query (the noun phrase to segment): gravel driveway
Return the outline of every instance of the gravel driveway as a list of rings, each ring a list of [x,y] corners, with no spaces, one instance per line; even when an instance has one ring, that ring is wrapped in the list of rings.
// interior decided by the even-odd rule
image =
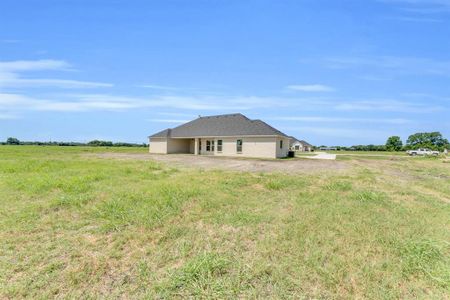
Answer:
[[[316,152],[316,155],[312,156],[305,156],[305,158],[312,159],[332,160],[335,160],[336,158],[336,154],[331,154],[323,152]]]
[[[349,165],[345,161],[325,160],[312,160],[300,158],[290,159],[272,159],[240,158],[205,156],[198,156],[186,154],[171,154],[167,155],[161,154],[144,154],[122,153],[102,153],[98,154],[92,154],[96,157],[113,159],[134,160],[149,160],[165,163],[179,167],[185,167],[205,169],[222,169],[238,171],[261,172],[307,173],[316,171],[348,169]]]

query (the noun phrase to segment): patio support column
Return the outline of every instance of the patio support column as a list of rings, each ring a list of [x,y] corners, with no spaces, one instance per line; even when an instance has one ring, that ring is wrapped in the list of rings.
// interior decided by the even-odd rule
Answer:
[[[198,148],[199,143],[199,139],[197,138],[193,139],[195,140],[194,147],[194,153],[195,155],[199,155]]]

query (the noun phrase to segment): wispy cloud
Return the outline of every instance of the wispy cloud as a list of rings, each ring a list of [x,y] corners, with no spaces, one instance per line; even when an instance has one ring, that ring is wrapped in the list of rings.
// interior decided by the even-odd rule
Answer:
[[[398,15],[388,18],[390,19],[407,22],[421,22],[436,23],[445,21],[447,19],[446,14],[450,13],[450,1],[446,0],[377,0],[380,2],[391,4],[398,9],[400,15]]]
[[[303,126],[299,127],[285,127],[279,128],[285,131],[292,132],[298,132],[312,136],[314,135],[324,137],[342,138],[355,139],[376,139],[382,137],[383,139],[386,135],[386,131],[381,130],[367,129],[340,128],[332,127]]]
[[[29,97],[25,95],[4,93],[0,95],[0,109],[4,110],[8,109],[42,111],[97,111],[101,110],[108,111],[119,111],[144,108],[159,108],[180,109],[198,111],[240,111],[254,108],[282,106],[284,104],[277,99],[250,97],[231,97],[226,99],[214,97],[207,97],[167,96],[163,95],[146,98],[133,97],[102,94],[92,94],[66,95],[66,97],[58,97],[58,99]]]
[[[446,0],[377,0],[380,2],[395,4],[400,5],[402,9],[406,9],[411,11],[423,13],[433,13],[450,12],[450,1]]]
[[[419,17],[401,16],[397,16],[393,17],[389,17],[388,19],[400,21],[409,22],[416,22],[435,23],[439,23],[443,22],[443,20],[438,18],[423,17]]]
[[[33,61],[20,60],[16,61],[0,62],[0,88],[35,87],[50,87],[74,89],[79,88],[97,88],[112,87],[113,85],[109,83],[62,79],[42,78],[24,78],[21,76],[21,72],[43,71],[65,71],[70,70],[71,66],[69,63],[59,60],[37,60]]]
[[[303,98],[281,97],[232,96],[195,96],[173,95],[156,95],[149,97],[139,97],[110,94],[58,94],[43,96],[28,96],[24,94],[0,93],[0,111],[53,111],[66,112],[89,111],[122,111],[154,108],[155,112],[168,118],[157,118],[163,120],[183,120],[190,119],[200,113],[211,111],[224,112],[231,112],[267,109],[274,110],[296,110],[300,109],[304,112],[308,111],[349,112],[396,112],[421,114],[439,112],[446,110],[445,102],[441,105],[418,102],[413,99],[409,101],[385,99],[347,100],[336,98]],[[359,117],[348,118],[340,117],[302,116],[287,117],[279,118],[279,120],[290,121],[321,122],[363,122],[401,124],[409,121],[403,118],[386,119],[372,118],[368,119]],[[158,113],[158,109],[163,111]]]
[[[15,114],[0,112],[0,120],[9,120],[16,119],[19,117]]]
[[[60,60],[53,60],[47,59],[49,60],[40,60],[30,61],[24,60],[10,61],[6,61],[0,62],[0,71],[3,72],[32,71],[45,70],[64,70],[69,68],[71,66],[67,62]]]
[[[135,86],[145,88],[157,90],[163,90],[172,91],[179,90],[179,88],[171,86],[158,85],[152,84],[140,84]]]
[[[377,73],[391,76],[394,75],[431,75],[450,76],[450,61],[442,60],[438,60],[427,58],[416,57],[380,56],[365,56],[363,57],[342,57],[326,58],[323,63],[327,67],[333,69],[357,69],[369,73]],[[374,76],[380,78],[380,76],[370,75],[365,76]]]
[[[22,40],[14,39],[2,39],[1,38],[0,43],[9,44],[14,44],[22,42],[20,41]]]
[[[429,113],[441,111],[445,109],[444,107],[435,105],[430,105],[419,103],[406,102],[397,100],[381,99],[379,100],[366,100],[347,102],[337,104],[333,107],[337,110],[344,111],[377,111],[392,112],[415,113]]]
[[[13,78],[5,78],[0,80],[0,87],[27,87],[31,88],[35,87],[53,87],[69,89],[84,88],[98,88],[111,87],[114,85],[109,83],[94,82],[73,80],[55,79],[35,79]]]
[[[287,121],[294,121],[310,123],[369,123],[392,124],[404,124],[411,123],[411,121],[407,119],[399,118],[388,118],[390,119],[382,118],[355,118],[333,117],[309,116],[288,116],[284,117],[279,117],[271,118],[272,120]]]
[[[333,88],[325,85],[319,84],[311,84],[309,85],[290,85],[286,87],[287,89],[295,91],[308,92],[330,92],[336,90]]]

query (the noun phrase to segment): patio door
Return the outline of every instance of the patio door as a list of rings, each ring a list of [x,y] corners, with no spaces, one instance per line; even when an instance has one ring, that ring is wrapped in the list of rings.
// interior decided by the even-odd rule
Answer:
[[[206,153],[209,154],[214,154],[215,148],[215,140],[206,140]]]

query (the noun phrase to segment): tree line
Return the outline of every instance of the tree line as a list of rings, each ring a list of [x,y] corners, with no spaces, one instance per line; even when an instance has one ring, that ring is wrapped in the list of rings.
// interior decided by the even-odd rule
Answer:
[[[47,142],[35,141],[21,141],[18,139],[13,137],[9,137],[5,142],[0,143],[2,145],[36,145],[59,146],[92,146],[121,147],[146,147],[149,145],[144,143],[140,144],[136,143],[132,143],[118,142],[114,143],[111,141],[93,140],[86,143],[76,142],[63,142],[51,141]]]
[[[444,149],[450,149],[450,144],[448,140],[442,136],[441,132],[426,132],[422,133],[417,133],[410,135],[404,144],[399,136],[393,136],[389,137],[384,145],[376,145],[372,144],[366,145],[356,145],[348,147],[344,146],[335,146],[336,150],[361,151],[401,151],[412,150],[420,148],[427,148],[431,150],[440,151],[444,151]],[[321,146],[317,148],[325,147],[326,146]]]

